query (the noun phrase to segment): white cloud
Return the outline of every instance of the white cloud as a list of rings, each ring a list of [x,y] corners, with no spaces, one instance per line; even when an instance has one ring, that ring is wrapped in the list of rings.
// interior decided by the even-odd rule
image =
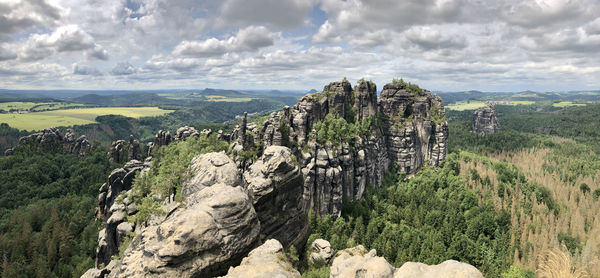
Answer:
[[[53,33],[47,34],[32,34],[22,46],[18,57],[22,60],[41,60],[57,53],[66,52],[76,52],[80,51],[91,50],[92,56],[94,56],[102,58],[107,56],[106,52],[101,47],[95,43],[93,38],[87,33],[81,29],[76,25],[67,25],[57,28]]]
[[[137,72],[137,69],[132,65],[128,62],[120,62],[122,63],[118,63],[111,71],[111,74],[116,75],[129,75]]]
[[[206,57],[219,56],[226,53],[231,52],[256,51],[262,48],[273,45],[273,39],[276,34],[269,32],[268,29],[262,26],[251,26],[239,30],[236,36],[229,37],[228,39],[220,40],[216,38],[212,38],[202,41],[183,41],[173,49],[173,55],[179,55],[195,57]]]
[[[96,68],[92,66],[76,63],[74,63],[72,67],[73,69],[73,74],[80,75],[87,75],[98,76],[103,74]]]

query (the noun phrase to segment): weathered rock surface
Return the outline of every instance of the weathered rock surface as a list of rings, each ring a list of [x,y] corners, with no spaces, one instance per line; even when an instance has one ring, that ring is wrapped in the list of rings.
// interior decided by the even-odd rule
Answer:
[[[233,137],[240,139],[233,148],[238,152],[251,148],[260,154],[269,146],[278,145],[291,147],[293,154],[298,158],[300,167],[305,179],[304,183],[303,200],[306,209],[312,209],[321,215],[331,214],[339,217],[343,200],[361,199],[367,184],[380,185],[386,172],[394,165],[399,165],[399,170],[410,174],[414,173],[426,163],[437,166],[445,160],[447,152],[448,127],[444,118],[445,112],[441,98],[425,90],[415,91],[403,83],[386,84],[378,101],[375,83],[363,81],[353,89],[348,81],[330,83],[324,87],[323,92],[306,95],[295,105],[271,114],[261,126],[253,130],[255,141],[250,144],[245,133],[250,129],[244,123],[234,131]],[[371,123],[366,134],[355,134],[353,142],[317,142],[316,134],[313,129],[314,125],[323,120],[329,114],[358,123]],[[246,169],[245,165],[240,165],[242,169]]]
[[[189,137],[197,137],[201,134],[193,127],[185,126],[184,127],[180,127],[176,132],[176,134],[174,140],[177,141],[184,141]]]
[[[122,202],[116,202],[117,196],[123,192],[128,191],[131,187],[135,176],[145,169],[148,169],[151,165],[151,161],[141,162],[137,160],[133,160],[126,163],[124,167],[113,170],[109,176],[108,181],[101,186],[98,197],[98,217],[102,219],[106,224],[104,228],[99,233],[97,250],[96,251],[96,267],[102,264],[106,265],[110,261],[112,256],[118,253],[118,249],[124,237],[135,228],[135,225],[124,222],[126,216],[135,214],[136,211],[135,206],[128,198],[124,198]]]
[[[201,191],[203,189],[217,183],[221,183],[233,186],[238,186],[242,185],[241,177],[234,161],[223,152],[218,153],[209,153],[200,155],[192,159],[189,171],[191,175],[189,179],[185,181],[182,191],[183,196],[187,198],[195,192]]]
[[[237,264],[257,243],[260,225],[250,199],[242,187],[234,187],[220,183],[194,192],[194,203],[188,203],[185,209],[177,210],[160,224],[147,227],[135,238],[129,248],[111,271],[108,277],[211,277],[224,272],[231,266]]]
[[[311,245],[311,252],[309,256],[309,263],[313,264],[318,261],[324,262],[325,264],[329,264],[334,254],[330,243],[323,239],[316,239]]]
[[[448,260],[436,265],[427,265],[422,263],[408,262],[404,264],[395,271],[394,278],[410,278],[414,277],[419,278],[483,278],[482,273],[473,266],[468,264],[452,260]]]
[[[78,137],[77,138],[72,129],[67,129],[64,134],[56,128],[52,127],[30,135],[26,136],[20,138],[18,145],[22,145],[32,143],[38,143],[42,151],[47,151],[62,147],[64,151],[81,156],[85,155],[90,152],[92,147],[85,134]],[[11,155],[14,153],[13,149],[7,149],[4,155]]]
[[[496,132],[500,130],[500,126],[497,117],[496,117],[494,108],[491,106],[485,106],[476,110],[473,115],[472,126],[472,131],[479,134],[483,135],[490,134]]]
[[[484,276],[474,267],[468,264],[450,260],[437,265],[430,266],[425,264],[419,263],[408,262],[396,269],[392,266],[383,258],[377,256],[375,250],[367,251],[362,245],[339,251],[334,258],[331,268],[330,277],[335,278],[373,277],[384,278],[481,278]]]
[[[301,277],[299,272],[293,268],[290,262],[285,259],[283,247],[276,239],[271,239],[266,241],[263,245],[251,251],[246,258],[244,258],[239,266],[230,268],[227,274],[222,277],[231,278],[262,278],[266,277],[281,278],[297,278]]]
[[[299,245],[306,237],[308,233],[307,216],[302,200],[304,179],[297,161],[291,152],[289,148],[281,146],[269,146],[264,151],[262,157],[249,167],[243,176],[247,186],[248,193],[252,199],[254,207],[261,223],[261,240],[272,238],[277,239],[285,246],[292,244]]]

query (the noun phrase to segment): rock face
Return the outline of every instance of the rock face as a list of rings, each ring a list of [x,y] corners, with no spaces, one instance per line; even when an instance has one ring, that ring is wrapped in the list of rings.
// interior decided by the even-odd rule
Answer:
[[[238,263],[257,243],[260,225],[250,199],[243,188],[218,183],[194,193],[193,202],[188,202],[185,209],[177,210],[169,216],[160,224],[146,227],[133,241],[127,251],[110,272],[109,277],[211,277],[223,272],[233,265]]]
[[[426,163],[437,166],[445,161],[447,150],[448,125],[444,118],[445,112],[441,98],[425,90],[413,90],[404,83],[393,83],[385,85],[379,99],[377,99],[377,89],[375,83],[362,81],[353,89],[348,81],[330,83],[324,87],[323,92],[306,95],[295,105],[271,114],[262,125],[255,128],[251,126],[235,128],[233,138],[240,138],[233,148],[238,152],[245,150],[254,150],[260,154],[269,146],[288,146],[297,158],[304,178],[303,200],[305,209],[313,209],[321,215],[331,214],[339,217],[343,200],[361,199],[367,184],[381,185],[385,173],[394,165],[398,165],[400,170],[410,174],[414,173]],[[325,119],[328,114],[367,127],[363,133],[355,134],[351,141],[327,142],[318,141],[314,126]],[[249,142],[246,132],[252,130],[254,142]],[[243,170],[246,165],[240,165]]]
[[[187,126],[183,126],[185,127],[180,127],[176,132],[176,134],[174,140],[177,141],[184,141],[189,137],[198,137],[200,134],[195,128]]]
[[[151,166],[151,162],[147,161],[143,163],[137,160],[133,160],[126,163],[123,168],[118,168],[112,171],[108,178],[108,182],[103,184],[99,190],[98,201],[98,218],[102,219],[106,224],[104,228],[99,233],[98,244],[96,252],[96,268],[101,264],[107,265],[110,261],[112,256],[118,254],[118,248],[121,244],[124,237],[135,229],[135,225],[124,221],[127,216],[135,214],[137,210],[129,198],[124,198],[123,202],[116,202],[117,197],[121,192],[128,191],[131,187],[134,179],[137,174]]]
[[[251,251],[246,258],[243,259],[240,265],[234,268],[230,268],[226,276],[222,276],[225,278],[262,278],[266,277],[289,278],[297,278],[301,277],[300,273],[292,267],[291,263],[284,259],[285,257],[283,247],[280,242],[274,239],[271,239],[266,241],[263,245]]]
[[[302,200],[304,179],[297,161],[291,153],[290,148],[279,146],[269,146],[264,151],[262,157],[249,167],[243,176],[247,186],[248,193],[252,198],[254,207],[258,215],[261,225],[261,240],[275,238],[286,246],[293,244],[299,245],[308,234],[307,215],[304,209]]]
[[[360,246],[339,251],[334,258],[331,268],[330,277],[333,278],[368,277],[389,278],[483,278],[483,275],[474,267],[468,264],[458,262],[452,260],[446,261],[438,265],[430,266],[425,264],[419,263],[408,262],[396,269],[392,266],[383,258],[377,256],[375,250],[367,251],[361,244]]]
[[[490,134],[500,130],[500,126],[497,117],[496,117],[494,108],[491,106],[485,106],[476,110],[473,115],[472,126],[472,131],[479,134],[484,135]]]
[[[37,143],[42,151],[50,151],[50,150],[62,147],[64,151],[81,156],[85,155],[90,152],[92,147],[85,135],[78,136],[77,138],[72,129],[67,129],[64,134],[56,128],[52,127],[43,130],[40,132],[25,136],[20,138],[18,145],[22,145],[32,143]],[[13,149],[9,149],[5,151],[5,155],[10,155],[13,153]]]

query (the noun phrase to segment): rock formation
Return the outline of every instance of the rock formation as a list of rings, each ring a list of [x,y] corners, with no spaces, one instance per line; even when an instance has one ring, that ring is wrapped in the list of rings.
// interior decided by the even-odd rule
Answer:
[[[109,176],[108,181],[101,186],[98,197],[98,217],[106,223],[105,227],[99,233],[98,244],[96,254],[96,266],[109,263],[112,256],[118,253],[118,248],[125,236],[134,230],[136,224],[126,222],[126,217],[133,215],[138,211],[130,198],[125,198],[120,202],[116,202],[117,197],[121,192],[131,189],[135,176],[145,169],[148,169],[151,165],[150,161],[143,162],[133,160],[126,163],[124,167],[113,170]]]
[[[137,212],[130,198],[131,179],[137,174],[143,173],[151,164],[133,161],[110,175],[108,183],[102,186],[99,197],[99,212],[106,224],[100,234],[96,268],[85,273],[89,277],[208,277],[225,274],[229,267],[239,264],[252,248],[264,243],[237,267],[230,269],[227,277],[280,275],[284,277],[299,277],[288,263],[272,259],[282,256],[282,247],[303,246],[308,234],[307,212],[312,209],[321,215],[330,214],[336,217],[340,215],[343,200],[361,199],[367,184],[380,185],[386,172],[395,165],[408,174],[415,173],[423,164],[439,165],[445,160],[448,131],[441,99],[425,90],[409,88],[403,83],[385,85],[379,101],[375,84],[363,81],[353,89],[348,81],[329,83],[322,92],[304,96],[296,105],[271,114],[263,123],[248,123],[247,113],[231,135],[218,131],[216,136],[222,140],[231,140],[230,156],[222,152],[202,154],[193,158],[181,191],[183,201],[172,195],[159,200],[165,213],[137,226],[123,220]],[[174,139],[166,132],[160,131],[155,138],[154,147],[200,135],[194,128],[185,127],[178,130]],[[360,256],[341,256],[368,268],[371,262],[393,275],[397,271],[374,253],[369,257],[359,250]],[[330,261],[334,252],[326,241],[314,241],[311,254],[313,260]],[[118,260],[109,260],[122,247],[124,235],[131,235],[133,230],[135,237]],[[344,124],[354,126],[350,134],[342,134],[337,130],[327,130]],[[333,266],[347,264],[337,256]],[[339,267],[331,273],[342,273]],[[123,154],[117,150],[115,157]],[[328,121],[336,121],[330,127]]]
[[[412,175],[425,164],[438,165],[444,161],[447,153],[448,126],[444,118],[445,112],[441,98],[425,90],[409,89],[406,83],[398,82],[385,85],[378,101],[376,85],[371,82],[363,81],[353,89],[348,81],[330,83],[324,87],[323,92],[306,95],[293,107],[286,107],[281,111],[272,113],[262,126],[252,130],[254,141],[251,145],[246,139],[240,139],[234,144],[234,148],[238,153],[244,150],[254,150],[260,153],[271,145],[291,146],[293,154],[297,157],[305,179],[303,194],[306,209],[313,209],[321,215],[331,214],[337,217],[340,213],[343,200],[360,199],[368,184],[381,185],[384,174],[396,164],[400,170]],[[314,126],[325,120],[327,115],[343,118],[348,122],[368,127],[363,134],[354,134],[353,139],[349,141],[325,142],[319,140]],[[236,128],[234,138],[248,138],[249,126]]]
[[[420,263],[407,262],[399,268],[395,268],[391,265],[382,257],[378,257],[374,249],[368,252],[361,244],[359,246],[339,251],[336,255],[331,266],[330,278],[360,277],[399,278],[483,278],[481,272],[471,265],[451,260],[432,266]]]
[[[200,134],[195,128],[187,126],[183,126],[185,127],[180,127],[176,132],[176,134],[174,140],[177,141],[184,141],[189,137],[198,137]]]
[[[329,264],[333,256],[333,249],[328,241],[321,239],[316,239],[311,245],[311,251],[308,259],[310,264],[314,264],[316,262],[321,261],[326,264]]]
[[[476,110],[473,115],[472,126],[472,131],[481,135],[491,134],[495,132],[500,130],[499,122],[495,114],[495,109],[491,106],[485,106]]]
[[[274,239],[271,239],[266,241],[263,245],[251,251],[246,258],[244,258],[239,266],[230,268],[227,274],[222,278],[262,278],[266,277],[289,278],[300,278],[301,276],[299,272],[293,268],[290,262],[286,260],[283,248],[280,242]]]
[[[76,136],[72,129],[67,129],[64,134],[57,128],[52,127],[30,135],[21,137],[18,144],[21,145],[33,143],[37,143],[42,151],[49,151],[54,149],[61,148],[66,152],[82,156],[90,152],[92,147],[84,134],[76,138]],[[12,155],[15,151],[12,149],[7,149],[4,155]]]

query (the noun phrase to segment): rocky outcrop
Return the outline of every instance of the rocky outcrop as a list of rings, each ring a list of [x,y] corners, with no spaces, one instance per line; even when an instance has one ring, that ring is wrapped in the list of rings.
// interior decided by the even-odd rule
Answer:
[[[291,152],[289,148],[280,146],[269,146],[264,151],[262,157],[249,167],[243,176],[246,184],[248,193],[251,197],[261,224],[261,240],[273,238],[279,240],[285,247],[292,244],[301,245],[308,234],[307,215],[304,209],[302,200],[304,179],[297,160]]]
[[[308,256],[309,263],[314,264],[320,261],[326,264],[329,264],[334,254],[331,245],[328,241],[321,239],[316,239],[311,245],[310,255]]]
[[[193,193],[193,197],[188,198],[185,209],[179,209],[172,213],[160,224],[146,227],[134,239],[123,256],[113,267],[107,277],[212,277],[224,272],[231,266],[237,264],[257,243],[260,225],[250,199],[242,187],[233,187],[229,185],[218,183]]]
[[[108,181],[101,186],[98,197],[98,218],[102,219],[106,224],[104,228],[99,233],[98,244],[96,252],[96,266],[109,263],[113,255],[118,254],[119,249],[124,237],[134,230],[135,224],[126,222],[126,217],[134,214],[138,211],[130,198],[125,198],[120,202],[116,202],[118,196],[123,192],[131,189],[135,177],[142,171],[151,167],[151,161],[142,162],[133,160],[126,163],[124,167],[113,170],[109,176]]]
[[[378,257],[375,250],[367,251],[361,244],[359,246],[339,251],[336,255],[331,266],[330,277],[335,278],[366,277],[391,278],[475,278],[483,278],[483,275],[474,267],[468,264],[458,262],[452,260],[446,261],[438,265],[431,266],[420,263],[407,262],[399,268],[395,268],[391,265],[382,257]]]
[[[67,129],[64,134],[57,128],[52,127],[30,135],[26,136],[20,138],[18,145],[23,145],[33,143],[38,143],[41,151],[48,151],[62,148],[65,152],[75,154],[81,156],[85,155],[91,151],[92,147],[86,136],[84,135],[77,137],[72,129]],[[15,151],[12,149],[5,150],[5,155],[11,155]]]
[[[481,135],[491,134],[500,130],[500,126],[497,117],[496,117],[494,108],[491,106],[485,106],[476,110],[473,115],[472,126],[472,131]]]
[[[349,82],[345,81],[333,82],[324,87],[323,92],[306,95],[295,105],[271,114],[262,125],[252,129],[253,142],[249,142],[247,134],[251,126],[242,119],[242,126],[235,129],[233,137],[238,139],[233,148],[237,153],[246,150],[256,151],[260,155],[269,145],[289,146],[297,158],[304,177],[303,201],[306,209],[312,209],[322,215],[330,214],[336,216],[340,215],[343,200],[361,199],[367,184],[381,185],[385,173],[395,165],[408,174],[414,173],[425,164],[440,165],[446,159],[448,130],[442,99],[428,91],[412,87],[402,81],[385,85],[379,99],[377,99],[377,88],[373,82],[362,81],[353,89]],[[353,135],[351,140],[323,141],[314,128],[316,124],[325,120],[328,114],[362,127],[362,132]],[[241,169],[248,168],[238,163]],[[324,132],[341,133],[334,130]]]
[[[289,278],[297,278],[301,277],[300,273],[294,269],[291,263],[287,260],[281,243],[274,239],[271,239],[266,241],[263,245],[251,251],[246,258],[244,258],[239,266],[230,268],[226,276],[222,276],[225,278],[262,278],[266,277]]]
[[[185,126],[184,127],[180,127],[176,132],[176,134],[174,140],[177,141],[184,141],[189,137],[197,137],[201,134],[193,127]]]

